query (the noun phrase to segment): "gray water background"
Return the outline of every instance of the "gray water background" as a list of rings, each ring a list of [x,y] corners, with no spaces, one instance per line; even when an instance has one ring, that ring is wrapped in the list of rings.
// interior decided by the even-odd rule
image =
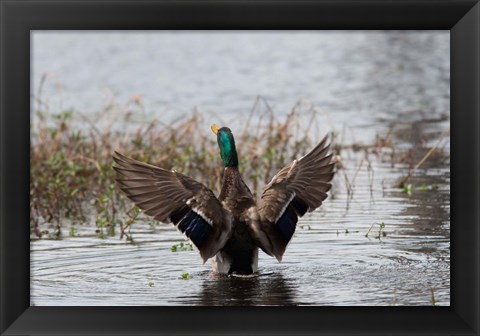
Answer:
[[[140,95],[144,110],[137,123],[156,118],[167,123],[189,113],[195,108],[204,115],[203,129],[214,123],[227,123],[233,130],[241,128],[257,96],[265,97],[279,118],[285,116],[300,98],[326,112],[346,143],[372,144],[377,136],[388,133],[401,151],[423,144],[432,147],[449,128],[450,101],[449,31],[427,32],[145,32],[129,33],[107,32],[32,32],[32,95],[40,95],[51,113],[70,109],[92,116],[113,100],[123,104]],[[135,244],[113,237],[102,239],[96,238],[94,222],[78,227],[77,237],[58,240],[33,240],[31,246],[31,305],[415,305],[450,305],[450,193],[449,142],[446,138],[437,154],[418,170],[411,182],[413,187],[411,195],[395,187],[395,182],[408,171],[409,165],[390,161],[383,156],[371,157],[371,170],[362,163],[362,153],[353,151],[341,153],[348,177],[355,177],[354,197],[349,201],[342,172],[336,175],[330,196],[319,210],[302,218],[281,264],[260,252],[259,275],[249,279],[221,277],[211,273],[209,263],[203,265],[196,251],[171,252],[171,246],[185,239],[170,225],[155,226],[145,217],[131,228]],[[320,132],[325,133],[331,129],[325,119],[320,119]],[[384,223],[386,236],[376,237],[380,223]],[[189,273],[189,281],[181,278],[183,273]],[[33,99],[32,110],[39,108]]]

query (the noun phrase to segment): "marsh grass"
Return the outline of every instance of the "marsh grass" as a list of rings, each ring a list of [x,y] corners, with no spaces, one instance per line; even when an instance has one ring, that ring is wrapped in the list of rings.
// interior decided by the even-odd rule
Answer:
[[[92,120],[77,111],[69,110],[56,114],[50,114],[46,108],[37,110],[31,129],[30,170],[31,175],[30,190],[30,213],[32,237],[62,238],[62,226],[67,221],[72,225],[93,221],[97,227],[96,233],[100,238],[120,232],[120,237],[131,238],[128,229],[141,212],[130,203],[116,187],[112,155],[116,151],[138,160],[168,169],[175,169],[200,181],[216,192],[220,189],[223,170],[220,161],[215,137],[208,127],[198,128],[204,123],[202,115],[196,111],[168,125],[156,120],[148,120],[140,123],[133,120],[135,116],[142,114],[141,98],[135,97],[122,106],[112,102]],[[258,96],[243,128],[235,133],[238,150],[242,159],[239,168],[254,193],[258,193],[280,168],[307,152],[313,145],[309,135],[316,122],[309,122],[307,126],[300,125],[305,113],[309,113],[310,121],[318,119],[318,110],[302,102],[297,103],[288,115],[280,119],[272,111],[265,99]],[[70,229],[70,237],[75,235],[76,229]]]
[[[198,127],[206,124],[202,115],[195,110],[168,125],[146,114],[140,97],[134,97],[124,104],[119,104],[113,100],[96,117],[88,118],[78,111],[68,110],[55,114],[49,113],[48,106],[36,97],[38,105],[31,131],[30,164],[30,221],[32,238],[63,238],[63,229],[67,223],[71,226],[86,223],[95,223],[97,237],[102,238],[119,233],[120,237],[133,242],[130,227],[142,214],[118,189],[115,183],[112,154],[116,151],[135,159],[168,169],[175,169],[198,180],[216,192],[220,190],[223,171],[215,138],[208,127]],[[368,145],[345,145],[327,113],[316,108],[311,102],[300,99],[286,116],[278,117],[263,97],[257,97],[250,112],[241,127],[234,132],[240,158],[240,171],[254,194],[258,194],[278,170],[293,160],[302,156],[328,132],[333,142],[337,165],[337,175],[343,175],[344,188],[348,194],[346,209],[354,195],[355,181],[360,170],[367,170],[371,191],[373,190],[374,174],[371,157],[390,155],[392,162],[397,159],[394,145],[389,133]],[[349,166],[341,156],[346,151],[358,153],[363,157],[356,166]],[[72,237],[77,235],[77,230],[70,227],[66,234]],[[412,168],[406,175],[409,179],[416,169]],[[329,129],[320,129],[321,123]]]

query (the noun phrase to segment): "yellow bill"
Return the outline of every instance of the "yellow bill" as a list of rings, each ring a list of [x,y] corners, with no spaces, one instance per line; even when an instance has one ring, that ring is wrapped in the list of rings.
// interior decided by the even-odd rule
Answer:
[[[213,124],[211,125],[211,129],[215,135],[216,133],[217,135],[219,127],[215,124]]]

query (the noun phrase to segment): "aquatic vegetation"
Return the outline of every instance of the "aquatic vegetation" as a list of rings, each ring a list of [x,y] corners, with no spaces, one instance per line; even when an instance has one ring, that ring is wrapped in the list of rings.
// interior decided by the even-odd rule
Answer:
[[[438,140],[436,144],[430,148],[428,150],[422,158],[416,163],[414,167],[410,169],[407,175],[398,182],[397,186],[400,188],[404,188],[408,180],[412,178],[413,174],[422,166],[429,157],[433,155],[433,154],[439,147],[441,143],[445,140],[449,141],[450,129],[448,129],[442,133]]]
[[[131,205],[115,187],[112,154],[115,150],[128,153],[134,158],[168,169],[173,168],[191,176],[214,190],[219,190],[223,170],[218,167],[218,151],[215,139],[207,129],[197,128],[203,121],[203,116],[196,111],[167,125],[158,120],[152,120],[132,125],[132,114],[141,113],[140,101],[132,100],[121,106],[114,101],[95,117],[87,118],[77,111],[69,110],[56,114],[49,114],[48,109],[36,111],[35,123],[31,124],[30,175],[30,217],[32,237],[40,238],[46,234],[45,225],[53,228],[48,232],[55,238],[61,238],[63,222],[67,219],[73,226],[93,221],[97,227],[97,236],[102,237],[113,236],[120,227],[120,236],[129,239],[128,230],[140,213],[128,212]],[[244,129],[236,132],[239,143],[248,144],[240,149],[242,158],[239,169],[255,195],[276,172],[288,162],[303,155],[311,147],[310,130],[319,122],[315,121],[302,128],[300,114],[310,114],[312,120],[316,120],[318,113],[313,107],[298,103],[285,118],[277,118],[269,108],[259,112],[262,103],[267,106],[267,102],[259,96],[246,121]],[[126,130],[124,125],[131,125]]]
[[[171,250],[172,252],[187,251],[193,251],[193,246],[192,244],[187,242],[187,243],[180,242],[180,243],[172,245]]]
[[[189,273],[183,273],[182,275],[181,273],[180,279],[189,280],[190,278],[190,277]]]
[[[115,187],[112,153],[116,150],[127,153],[136,159],[169,169],[173,168],[196,179],[215,191],[220,189],[223,169],[219,169],[217,145],[209,130],[198,126],[206,123],[202,115],[195,110],[167,125],[146,115],[140,98],[133,98],[124,104],[113,101],[96,115],[88,118],[78,111],[72,109],[57,113],[49,113],[47,104],[40,104],[31,127],[30,162],[30,222],[32,238],[62,238],[62,228],[68,224],[66,236],[77,236],[74,226],[93,223],[96,227],[96,234],[101,238],[117,235],[133,243],[131,228],[137,219],[147,218],[139,209],[134,207]],[[299,100],[288,114],[282,117],[276,116],[264,97],[258,97],[245,121],[244,127],[235,131],[241,157],[239,169],[255,197],[281,167],[306,153],[318,139],[315,135],[324,134],[319,125],[326,124],[334,140],[333,146],[337,162],[337,175],[341,176],[339,183],[344,185],[345,189],[333,188],[330,197],[335,198],[339,192],[347,191],[346,212],[355,194],[355,183],[359,173],[366,171],[368,175],[372,202],[375,172],[371,160],[375,157],[382,159],[391,155],[392,164],[400,161],[401,151],[397,149],[389,131],[386,135],[379,135],[372,144],[346,143],[344,132],[337,131],[328,114],[304,99]],[[435,151],[424,148],[431,157],[442,148],[436,146]],[[351,155],[359,157],[359,161],[344,161]],[[433,191],[439,188],[437,184],[425,187]],[[141,115],[143,119],[134,121],[136,115]]]
[[[386,234],[383,230],[385,227],[385,223],[383,222],[377,225],[379,225],[378,233],[377,231],[377,236],[375,238],[380,240],[381,236],[385,237],[386,235]],[[365,235],[366,238],[368,238],[371,231],[375,224],[376,223],[372,224]]]
[[[381,231],[385,228],[385,225],[383,221],[380,225],[379,223],[379,228],[378,233],[376,238],[380,240],[382,233],[384,237],[386,235],[385,232]]]
[[[311,230],[311,226],[309,225],[305,225],[301,224],[303,225],[299,225],[299,228],[303,230],[303,229],[307,230]]]
[[[436,184],[429,185],[425,184],[422,184],[421,186],[421,190],[424,191],[432,191],[440,189],[438,188],[440,187]]]
[[[71,226],[70,229],[70,237],[74,237],[75,235],[76,230],[74,226]]]
[[[141,211],[142,210],[135,206],[130,209],[125,212],[125,213],[128,217],[128,218],[123,224],[123,226],[121,222],[121,228],[120,239],[122,239],[124,235],[128,238],[126,239],[129,240],[133,242],[133,239],[130,233],[130,230],[131,226],[134,222]],[[126,230],[128,227],[129,231],[127,233]]]
[[[411,184],[407,184],[403,186],[403,192],[406,193],[409,197],[412,193],[412,186]]]

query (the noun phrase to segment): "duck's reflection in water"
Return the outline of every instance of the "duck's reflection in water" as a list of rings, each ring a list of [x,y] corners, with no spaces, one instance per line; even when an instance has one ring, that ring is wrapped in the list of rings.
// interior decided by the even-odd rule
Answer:
[[[228,306],[234,306],[238,305],[242,306],[257,305],[293,305],[294,291],[293,282],[284,279],[282,273],[272,273],[258,274],[247,277],[241,277],[221,275],[211,273],[204,281],[202,285],[202,290],[196,304],[201,305]]]

